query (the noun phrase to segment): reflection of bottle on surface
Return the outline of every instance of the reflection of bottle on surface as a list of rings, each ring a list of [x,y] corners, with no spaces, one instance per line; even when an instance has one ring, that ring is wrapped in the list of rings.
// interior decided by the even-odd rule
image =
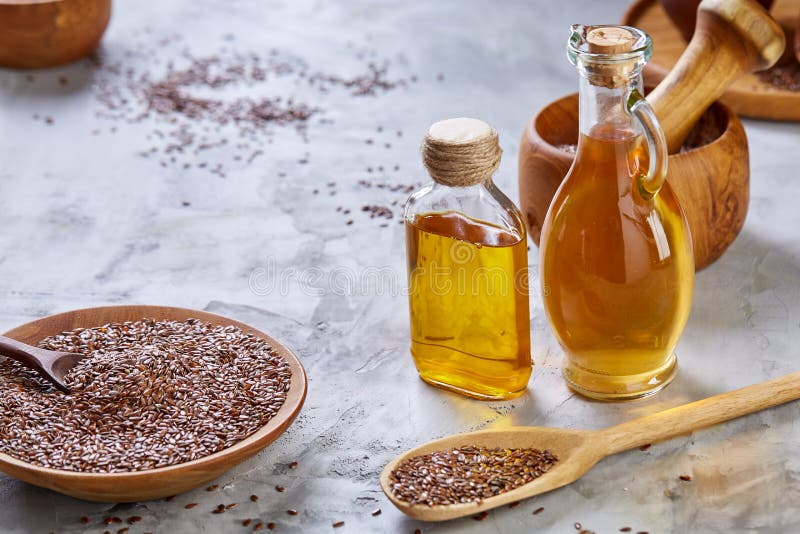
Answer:
[[[405,209],[411,326],[411,351],[421,379],[436,386],[481,399],[504,399],[516,397],[525,391],[531,371],[527,247],[526,231],[519,210],[494,184],[491,178],[499,163],[501,154],[495,130],[481,120],[460,118],[438,122],[428,130],[423,147],[423,158],[434,182],[411,195]]]
[[[585,395],[603,399],[639,398],[659,390],[674,377],[676,360],[673,351],[688,318],[693,287],[694,267],[690,234],[683,214],[666,180],[666,142],[652,110],[641,95],[641,69],[651,54],[650,37],[636,28],[575,26],[568,46],[570,59],[580,72],[580,136],[575,161],[550,206],[541,235],[541,272],[545,309],[552,326],[566,354],[565,377],[572,388]]]

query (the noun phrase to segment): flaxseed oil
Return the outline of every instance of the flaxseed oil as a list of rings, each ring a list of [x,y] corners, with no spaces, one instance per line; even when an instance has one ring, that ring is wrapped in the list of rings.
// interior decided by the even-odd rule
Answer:
[[[411,329],[411,351],[421,379],[433,385],[481,399],[506,399],[516,397],[525,391],[531,372],[527,247],[526,236],[452,211],[418,214],[406,221]]]
[[[673,350],[688,319],[692,297],[694,266],[690,235],[676,199],[667,182],[654,198],[644,200],[637,191],[637,179],[648,166],[648,154],[642,137],[595,127],[592,135],[582,135],[573,167],[553,200],[541,238],[542,288],[548,318],[566,354],[565,376],[572,387],[585,395],[606,399],[635,397],[650,393],[669,381],[676,370]]]

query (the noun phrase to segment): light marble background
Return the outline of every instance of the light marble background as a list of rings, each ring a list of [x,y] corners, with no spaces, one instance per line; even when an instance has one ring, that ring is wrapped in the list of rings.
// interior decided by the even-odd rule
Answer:
[[[165,169],[135,153],[149,147],[147,125],[121,125],[96,117],[90,72],[84,63],[39,73],[31,84],[18,72],[0,69],[0,327],[2,331],[46,314],[89,306],[138,303],[184,306],[228,315],[269,332],[297,350],[309,373],[309,397],[297,422],[268,449],[220,479],[221,493],[193,491],[173,501],[116,506],[82,502],[0,476],[0,532],[80,532],[80,516],[91,516],[90,531],[103,532],[100,520],[107,515],[144,517],[131,532],[245,532],[240,520],[251,516],[278,523],[279,532],[327,532],[338,519],[347,524],[336,532],[573,532],[576,521],[597,532],[614,532],[623,525],[651,532],[800,532],[800,404],[788,405],[661,444],[606,459],[575,484],[510,509],[496,510],[481,524],[470,519],[440,524],[422,524],[401,516],[382,495],[376,479],[381,468],[393,455],[424,441],[462,431],[519,424],[598,428],[793,371],[800,367],[800,272],[799,209],[800,125],[745,121],[751,149],[752,200],[745,229],[723,258],[697,276],[692,316],[678,348],[680,374],[672,386],[650,399],[624,404],[596,404],[574,396],[559,375],[560,352],[546,323],[538,292],[531,297],[534,372],[528,393],[514,402],[482,403],[434,390],[418,380],[409,355],[406,299],[401,293],[358,287],[345,294],[321,283],[315,292],[293,282],[286,291],[252,291],[250,275],[265,266],[361,274],[367,267],[388,267],[404,280],[404,240],[400,224],[382,228],[358,211],[363,203],[385,204],[404,195],[356,186],[367,166],[401,164],[402,182],[425,180],[417,149],[424,128],[436,119],[461,115],[482,117],[499,129],[505,154],[497,182],[515,199],[518,137],[528,117],[547,102],[576,89],[577,75],[565,60],[564,45],[569,24],[619,21],[625,2],[353,1],[348,2],[210,1],[137,2],[118,0],[103,47],[115,59],[150,26],[154,38],[179,32],[196,56],[218,47],[222,34],[235,33],[237,50],[291,49],[335,72],[349,40],[393,61],[389,77],[420,76],[417,84],[373,98],[331,97],[325,116],[335,124],[311,126],[308,145],[291,129],[276,129],[274,142],[254,165],[230,170],[226,179],[195,170]],[[338,183],[336,197],[309,193],[333,179]],[[208,513],[220,502],[243,503],[223,516]],[[341,204],[354,210],[352,227],[334,209]],[[370,137],[392,141],[392,150],[363,142]],[[31,119],[34,113],[55,118],[52,127]],[[68,87],[57,84],[59,74],[71,78]],[[285,515],[287,507],[301,510],[296,518]],[[254,492],[262,497],[257,505],[246,500]],[[195,501],[201,506],[186,511],[182,504]],[[680,474],[691,474],[693,482],[679,482]],[[308,151],[310,164],[296,164]],[[405,136],[388,139],[398,127]],[[162,59],[178,52],[165,47]]]

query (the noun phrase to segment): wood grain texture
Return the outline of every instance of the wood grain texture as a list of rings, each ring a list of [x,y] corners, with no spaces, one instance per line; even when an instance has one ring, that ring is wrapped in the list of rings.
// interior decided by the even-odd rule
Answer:
[[[107,27],[111,12],[111,0],[47,0],[43,1],[9,0],[0,0],[0,65],[16,68],[46,68],[74,61],[90,54],[98,45]]]
[[[0,355],[15,360],[36,372],[51,383],[62,392],[69,393],[69,390],[64,381],[66,373],[76,365],[84,356],[79,354],[46,350],[26,344],[14,339],[0,336]]]
[[[597,446],[603,449],[604,455],[613,454],[682,435],[768,408],[800,399],[800,372],[795,372],[772,380],[725,393],[643,417],[605,429],[597,433]]]
[[[670,72],[648,97],[660,121],[666,136],[670,153],[679,150],[683,142],[698,119],[711,103],[721,96],[727,87],[743,74],[765,69],[773,65],[781,56],[785,48],[785,37],[782,29],[755,0],[704,0],[699,6],[696,25],[692,39]]]
[[[28,344],[35,344],[44,337],[81,327],[95,327],[111,322],[133,321],[145,318],[160,320],[182,320],[193,318],[216,325],[232,325],[267,341],[288,363],[293,374],[285,403],[271,420],[253,435],[222,451],[196,460],[162,468],[126,473],[85,473],[43,468],[0,453],[0,470],[23,481],[81,499],[102,502],[134,502],[160,498],[181,493],[204,485],[257,453],[272,442],[288,428],[302,407],[306,394],[307,382],[304,368],[293,352],[276,340],[254,328],[234,320],[206,312],[178,308],[155,306],[115,306],[79,310],[46,317],[26,324],[9,331],[4,335]]]
[[[742,123],[732,111],[722,104],[716,103],[706,113],[714,117],[724,130],[713,142],[688,151],[669,155],[667,180],[677,197],[687,219],[692,235],[696,269],[700,270],[718,259],[734,240],[744,225],[749,203],[749,155],[746,135]],[[559,145],[575,145],[578,135],[578,94],[571,94],[550,104],[528,123],[521,139],[519,157],[519,186],[521,207],[533,241],[538,244],[542,226],[551,201],[574,159],[574,153],[559,149]]]
[[[643,445],[668,439],[800,398],[800,371],[786,376],[632,420],[622,424],[596,431],[535,427],[515,427],[480,431],[451,436],[430,442],[399,455],[384,468],[380,478],[381,487],[393,504],[404,513],[416,519],[427,521],[441,521],[474,514],[537,495],[566,485],[578,479],[602,458]],[[494,447],[550,449],[560,460],[545,474],[520,488],[483,500],[479,503],[431,506],[410,504],[397,499],[391,491],[391,473],[403,459],[463,445]]]
[[[656,85],[663,81],[675,66],[687,47],[686,41],[666,13],[658,0],[636,0],[623,18],[623,24],[639,27],[651,35],[654,43],[652,58],[643,71],[646,83]],[[745,74],[737,79],[722,93],[721,100],[737,113],[749,117],[788,121],[800,121],[800,93],[777,88],[760,80],[755,74]],[[795,26],[800,8],[800,0],[775,0],[770,13],[787,35],[794,36],[794,32],[791,28]],[[719,69],[712,64],[710,72],[717,73]],[[743,43],[736,43],[738,49],[743,52]],[[704,74],[701,70],[698,74],[701,78]]]

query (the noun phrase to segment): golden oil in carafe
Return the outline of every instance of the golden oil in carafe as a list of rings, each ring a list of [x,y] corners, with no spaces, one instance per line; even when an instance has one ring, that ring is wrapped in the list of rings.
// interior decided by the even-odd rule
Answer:
[[[421,213],[406,221],[411,323],[411,351],[420,376],[428,383],[474,397],[488,399],[506,399],[516,397],[525,391],[531,371],[528,288],[527,283],[527,244],[525,238],[500,227],[468,217],[458,212],[449,211],[437,213]]]
[[[545,307],[552,326],[567,355],[565,375],[572,388],[595,398],[628,398],[650,393],[669,381],[676,370],[673,351],[689,315],[692,291],[694,267],[690,238],[679,207],[667,182],[653,199],[644,200],[636,190],[637,178],[647,169],[648,155],[643,138],[609,128],[595,127],[590,135],[582,134],[575,163],[553,201],[542,236],[542,278]]]

